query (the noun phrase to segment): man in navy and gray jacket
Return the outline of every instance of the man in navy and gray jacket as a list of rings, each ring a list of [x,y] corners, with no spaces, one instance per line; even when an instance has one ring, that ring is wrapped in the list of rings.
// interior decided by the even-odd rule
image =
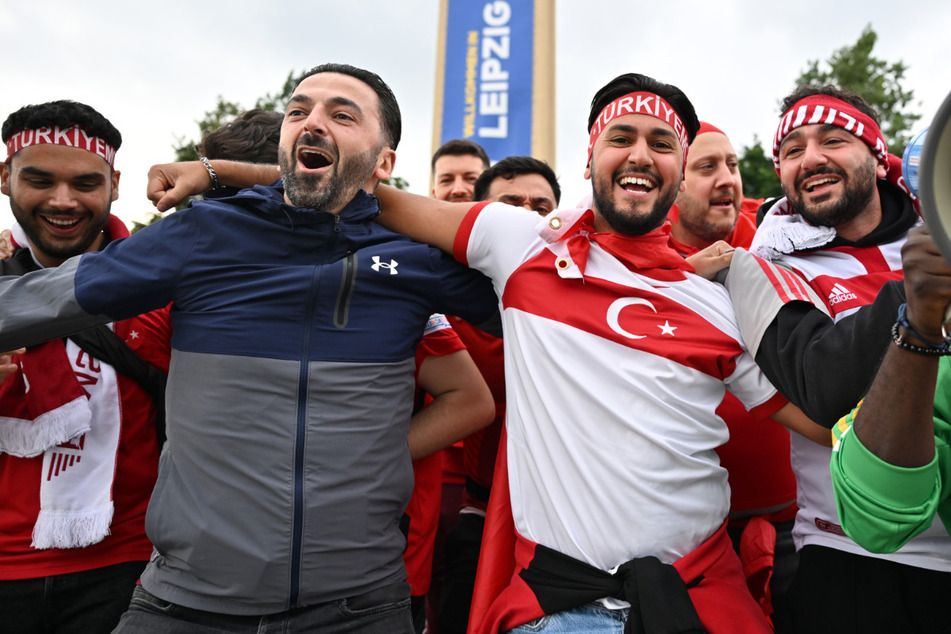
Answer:
[[[372,188],[392,173],[400,131],[400,113],[393,93],[377,75],[351,66],[327,63],[306,73],[290,100],[281,130],[279,182],[200,202],[102,250],[72,259],[54,269],[0,281],[0,350],[11,350],[102,323],[125,318],[172,303],[173,347],[167,394],[167,442],[145,526],[156,549],[117,632],[194,631],[207,626],[233,631],[284,623],[292,631],[411,632],[399,520],[412,489],[412,472],[407,445],[416,347],[430,313],[446,312],[480,323],[495,315],[497,301],[487,279],[456,263],[437,249],[416,243],[373,222],[380,210]],[[212,186],[218,179],[210,163],[206,164]]]

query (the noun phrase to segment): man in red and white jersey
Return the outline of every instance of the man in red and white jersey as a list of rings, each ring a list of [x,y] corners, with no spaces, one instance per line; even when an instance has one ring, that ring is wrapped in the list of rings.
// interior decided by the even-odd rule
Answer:
[[[678,88],[629,73],[610,82],[594,97],[589,122],[589,161],[584,174],[593,184],[593,209],[558,210],[541,219],[504,204],[451,205],[380,187],[377,193],[383,202],[382,223],[444,249],[492,278],[504,310],[507,437],[498,472],[508,484],[500,494],[498,477],[493,488],[484,542],[497,566],[504,535],[491,529],[493,510],[507,500],[514,531],[513,559],[486,610],[474,604],[470,632],[509,630],[528,623],[533,632],[574,621],[573,631],[606,631],[619,621],[711,631],[770,631],[764,616],[749,594],[724,528],[730,493],[714,450],[728,439],[726,426],[714,412],[728,386],[749,409],[809,431],[811,423],[776,394],[744,348],[725,290],[699,277],[670,245],[666,214],[681,187],[686,148],[699,127],[691,104]]]
[[[783,100],[783,113],[773,143],[773,156],[786,198],[770,203],[750,249],[756,256],[737,250],[727,280],[743,335],[757,362],[777,388],[819,424],[830,428],[864,396],[890,343],[900,306],[905,300],[901,252],[909,230],[920,222],[915,202],[901,178],[900,160],[888,153],[875,112],[859,95],[828,86],[799,88]],[[844,534],[835,504],[830,474],[831,449],[804,442],[794,435],[791,440],[792,464],[797,480],[799,511],[793,533],[799,555],[799,566],[790,593],[795,632],[835,631],[842,632],[942,631],[947,625],[942,602],[951,590],[951,540],[939,521],[893,554],[871,554]]]
[[[0,370],[0,610],[3,632],[26,634],[53,632],[110,633],[127,607],[137,581],[153,550],[145,531],[145,514],[157,475],[159,450],[156,426],[158,399],[169,364],[171,327],[167,308],[31,347]],[[128,228],[111,213],[111,202],[117,198],[120,172],[113,167],[122,136],[112,123],[90,106],[66,100],[27,106],[8,116],[1,129],[8,156],[0,168],[0,189],[8,198],[16,221],[10,242],[15,248],[10,259],[0,261],[0,275],[14,275],[58,267],[72,256],[104,249],[113,241],[129,236]],[[148,391],[127,367],[102,352],[90,352],[91,338],[104,342],[103,350],[124,351],[162,385]]]

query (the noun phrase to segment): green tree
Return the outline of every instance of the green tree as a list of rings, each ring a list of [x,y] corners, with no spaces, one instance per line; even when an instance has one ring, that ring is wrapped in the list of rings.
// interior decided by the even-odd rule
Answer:
[[[754,135],[752,146],[744,146],[738,160],[739,168],[742,178],[744,196],[748,198],[767,198],[780,195],[781,191],[779,180],[774,167],[771,155],[767,155],[758,136]]]
[[[910,139],[913,127],[922,115],[907,110],[913,99],[913,91],[904,89],[901,84],[907,67],[902,61],[891,63],[873,56],[872,52],[878,36],[869,24],[865,28],[855,44],[837,49],[826,62],[811,61],[797,80],[798,85],[818,86],[831,84],[858,92],[879,114],[883,135],[891,153],[901,156]]]

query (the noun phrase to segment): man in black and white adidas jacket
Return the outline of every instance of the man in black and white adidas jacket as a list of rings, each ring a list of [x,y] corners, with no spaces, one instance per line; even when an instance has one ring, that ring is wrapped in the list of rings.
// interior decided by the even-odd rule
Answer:
[[[899,306],[905,301],[901,253],[908,231],[921,220],[901,178],[899,160],[888,154],[873,110],[859,96],[830,87],[798,89],[784,100],[782,117],[773,144],[774,160],[786,197],[768,205],[750,252],[737,251],[727,282],[746,343],[773,384],[818,423],[830,428],[863,397],[889,344]],[[941,601],[951,589],[951,539],[939,522],[892,555],[871,555],[844,534],[836,511],[829,469],[831,450],[812,443],[801,443],[792,436],[792,465],[797,478],[799,512],[793,533],[801,560],[791,591],[792,631],[880,632],[941,630],[946,620]]]

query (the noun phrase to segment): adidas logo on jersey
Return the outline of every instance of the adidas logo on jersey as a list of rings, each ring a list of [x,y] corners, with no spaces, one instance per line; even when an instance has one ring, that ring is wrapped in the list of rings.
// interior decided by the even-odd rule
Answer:
[[[849,290],[838,282],[832,289],[829,295],[828,300],[830,306],[844,301],[855,300],[857,299],[857,295]]]

